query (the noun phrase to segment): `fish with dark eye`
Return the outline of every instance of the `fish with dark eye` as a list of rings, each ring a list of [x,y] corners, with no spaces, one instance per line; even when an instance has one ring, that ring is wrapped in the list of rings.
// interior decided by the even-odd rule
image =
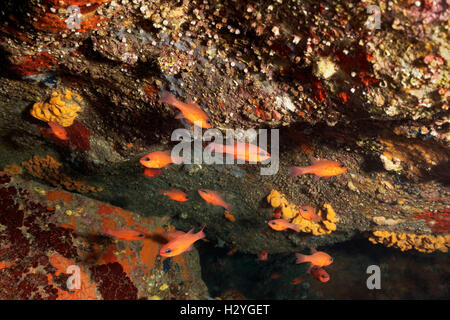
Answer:
[[[291,177],[295,177],[300,175],[309,174],[315,174],[315,182],[320,178],[327,178],[345,173],[347,171],[347,167],[337,161],[328,160],[324,159],[318,159],[310,156],[311,162],[312,160],[312,165],[303,167],[288,167],[288,171]]]
[[[48,124],[52,133],[59,139],[64,141],[69,140],[69,138],[67,132],[65,128],[59,124],[55,122],[49,121]]]
[[[163,93],[163,98],[159,101],[162,103],[166,103],[175,107],[180,110],[181,113],[176,116],[177,119],[184,118],[191,123],[205,129],[212,128],[212,124],[208,116],[202,109],[199,105],[191,101],[189,101],[186,103],[179,100],[173,95],[165,90]]]
[[[300,232],[300,227],[297,225],[291,223],[287,220],[283,219],[273,219],[268,222],[268,225],[273,229],[277,231],[282,231],[287,229],[291,229],[297,232]]]
[[[141,239],[145,238],[145,234],[139,231],[131,229],[126,228],[113,230],[104,228],[100,232],[106,234],[118,239],[129,241],[141,240]]]
[[[178,189],[171,189],[169,190],[159,190],[158,193],[166,196],[173,200],[180,202],[185,202],[189,200],[189,199],[186,193]]]
[[[217,192],[212,190],[204,189],[198,189],[198,194],[207,202],[214,205],[220,206],[224,208],[229,211],[231,211],[232,207],[232,205],[224,201],[221,195]]]
[[[206,237],[204,231],[203,233],[204,225],[198,233],[194,233],[194,227],[188,232],[186,233],[178,231],[174,233],[169,234],[170,241],[161,248],[158,254],[163,257],[171,257],[176,256],[185,252],[193,249],[193,244],[197,241]]]
[[[269,159],[270,155],[267,151],[253,144],[246,142],[235,141],[233,145],[226,145],[218,144],[214,142],[210,143],[205,149],[205,151],[214,152],[224,154],[229,154],[234,156],[234,158],[251,162],[261,162]]]
[[[172,157],[170,153],[171,153],[170,149],[165,151],[155,151],[148,154],[144,156],[140,159],[140,162],[144,167],[148,168],[155,169],[165,168],[169,166],[170,164],[175,163],[179,164],[182,163],[182,157]]]
[[[316,209],[310,206],[303,206],[299,208],[299,212],[304,219],[311,221],[318,222],[322,221],[322,218],[316,214]]]
[[[313,266],[309,271],[310,274],[315,278],[321,282],[328,282],[330,279],[330,277],[328,273],[322,268],[317,266]]]

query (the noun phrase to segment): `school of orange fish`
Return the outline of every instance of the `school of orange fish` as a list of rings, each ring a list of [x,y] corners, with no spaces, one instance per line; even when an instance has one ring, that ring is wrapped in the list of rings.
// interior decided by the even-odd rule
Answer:
[[[183,253],[192,249],[195,242],[206,237],[203,228],[195,234],[193,227],[188,233],[178,230],[163,234],[168,241],[160,250],[159,254],[163,257],[172,257]],[[170,104],[181,111],[175,118],[179,119],[183,118],[192,124],[199,125],[204,129],[212,128],[212,124],[207,115],[199,105],[190,100],[186,103],[179,100],[171,94],[164,90],[160,102]],[[235,159],[256,162],[264,161],[270,158],[270,153],[252,144],[235,141],[234,146],[222,145],[212,142],[206,148],[211,152],[233,155]],[[310,157],[312,165],[302,167],[288,167],[288,172],[292,178],[300,175],[313,174],[315,182],[320,178],[329,178],[346,172],[347,168],[340,162]],[[332,257],[326,253],[311,248],[311,255],[296,253],[296,264],[309,263],[308,273],[321,282],[327,282],[330,277],[323,267],[330,265],[333,261]],[[154,151],[142,157],[139,162],[145,167],[143,175],[150,178],[162,175],[162,169],[174,163],[181,164],[183,158],[171,156],[169,149],[165,151]],[[232,205],[226,202],[217,191],[205,189],[199,189],[197,194],[209,204],[223,207],[231,218]],[[130,229],[120,229],[116,230],[102,229],[101,233],[126,241],[137,241],[146,237],[142,232]],[[273,219],[268,222],[269,227],[277,231],[289,229],[300,232],[299,227],[282,218],[279,208],[274,212]],[[183,202],[189,201],[188,195],[181,190],[172,189],[170,190],[159,190],[159,194],[166,196],[174,201]],[[299,212],[303,218],[317,222],[322,219],[315,213],[315,208],[308,206],[301,206]],[[48,122],[49,127],[55,136],[62,140],[68,140],[67,133],[63,127],[56,123]],[[258,256],[257,261],[266,261],[268,257],[268,252],[264,250]],[[306,279],[296,278],[292,282],[293,286],[301,283]],[[273,280],[281,277],[280,273],[274,273],[270,276]],[[228,254],[233,254],[237,249],[233,247]]]

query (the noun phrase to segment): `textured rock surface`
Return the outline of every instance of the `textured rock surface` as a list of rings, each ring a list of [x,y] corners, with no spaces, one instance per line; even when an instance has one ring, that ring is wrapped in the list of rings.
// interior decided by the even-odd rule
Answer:
[[[0,271],[0,299],[148,299],[201,299],[207,296],[207,290],[200,276],[199,258],[195,250],[184,255],[165,259],[158,256],[159,249],[165,241],[162,235],[166,219],[157,219],[143,218],[129,211],[78,195],[58,190],[53,190],[43,185],[33,182],[27,182],[17,177],[12,177],[0,172],[0,205],[2,209],[0,217],[1,230],[0,235],[1,266]],[[126,241],[113,239],[99,232],[103,228],[135,228],[145,233],[147,237],[138,241]],[[72,275],[71,266],[79,267],[80,277],[80,288],[71,290],[67,285],[67,281]]]

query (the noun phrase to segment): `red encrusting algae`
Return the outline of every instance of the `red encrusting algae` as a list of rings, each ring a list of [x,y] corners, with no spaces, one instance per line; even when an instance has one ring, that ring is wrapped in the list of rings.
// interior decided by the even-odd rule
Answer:
[[[57,62],[53,56],[47,52],[42,52],[36,55],[28,56],[23,59],[18,63],[12,66],[12,70],[16,72],[22,76],[29,76],[35,74],[39,74],[54,66]]]
[[[422,212],[414,215],[414,219],[424,219],[428,224],[433,232],[437,232],[444,233],[450,232],[450,208],[444,208],[435,212],[427,211]]]
[[[55,0],[41,0],[41,6],[33,8],[31,23],[35,29],[51,33],[57,33],[73,29],[82,33],[100,28],[102,22],[108,20],[99,16],[95,12],[100,5],[105,2],[109,2],[111,0],[67,0],[63,1]],[[60,9],[67,12],[66,14],[59,14]],[[56,13],[51,12],[50,8],[56,9]],[[72,11],[68,10],[70,6],[74,6]],[[79,24],[78,26],[75,19],[79,19]],[[82,17],[77,17],[78,13]],[[72,16],[73,21],[70,20]]]

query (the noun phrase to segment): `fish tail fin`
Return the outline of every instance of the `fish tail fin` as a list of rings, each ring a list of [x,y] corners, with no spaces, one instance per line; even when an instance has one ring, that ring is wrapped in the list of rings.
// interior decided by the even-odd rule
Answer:
[[[158,194],[163,195],[164,195],[166,190],[160,189],[158,190]]]
[[[300,231],[300,226],[295,224],[291,224],[294,231],[295,229],[296,232],[300,232],[301,230]]]
[[[168,150],[164,151],[166,155],[170,157],[172,162],[176,164],[182,164],[183,162],[183,157],[177,156],[172,156],[171,152],[172,152],[171,150]]]
[[[299,253],[295,253],[297,260],[296,259],[296,264],[298,264],[308,262],[307,255],[304,255]]]
[[[169,92],[164,90],[162,93],[162,96],[160,100],[160,103],[166,103],[171,105],[175,105],[177,101],[176,97],[172,94]]]
[[[307,167],[287,167],[288,171],[291,177],[293,177],[301,175],[308,173],[307,171],[308,171]]]

